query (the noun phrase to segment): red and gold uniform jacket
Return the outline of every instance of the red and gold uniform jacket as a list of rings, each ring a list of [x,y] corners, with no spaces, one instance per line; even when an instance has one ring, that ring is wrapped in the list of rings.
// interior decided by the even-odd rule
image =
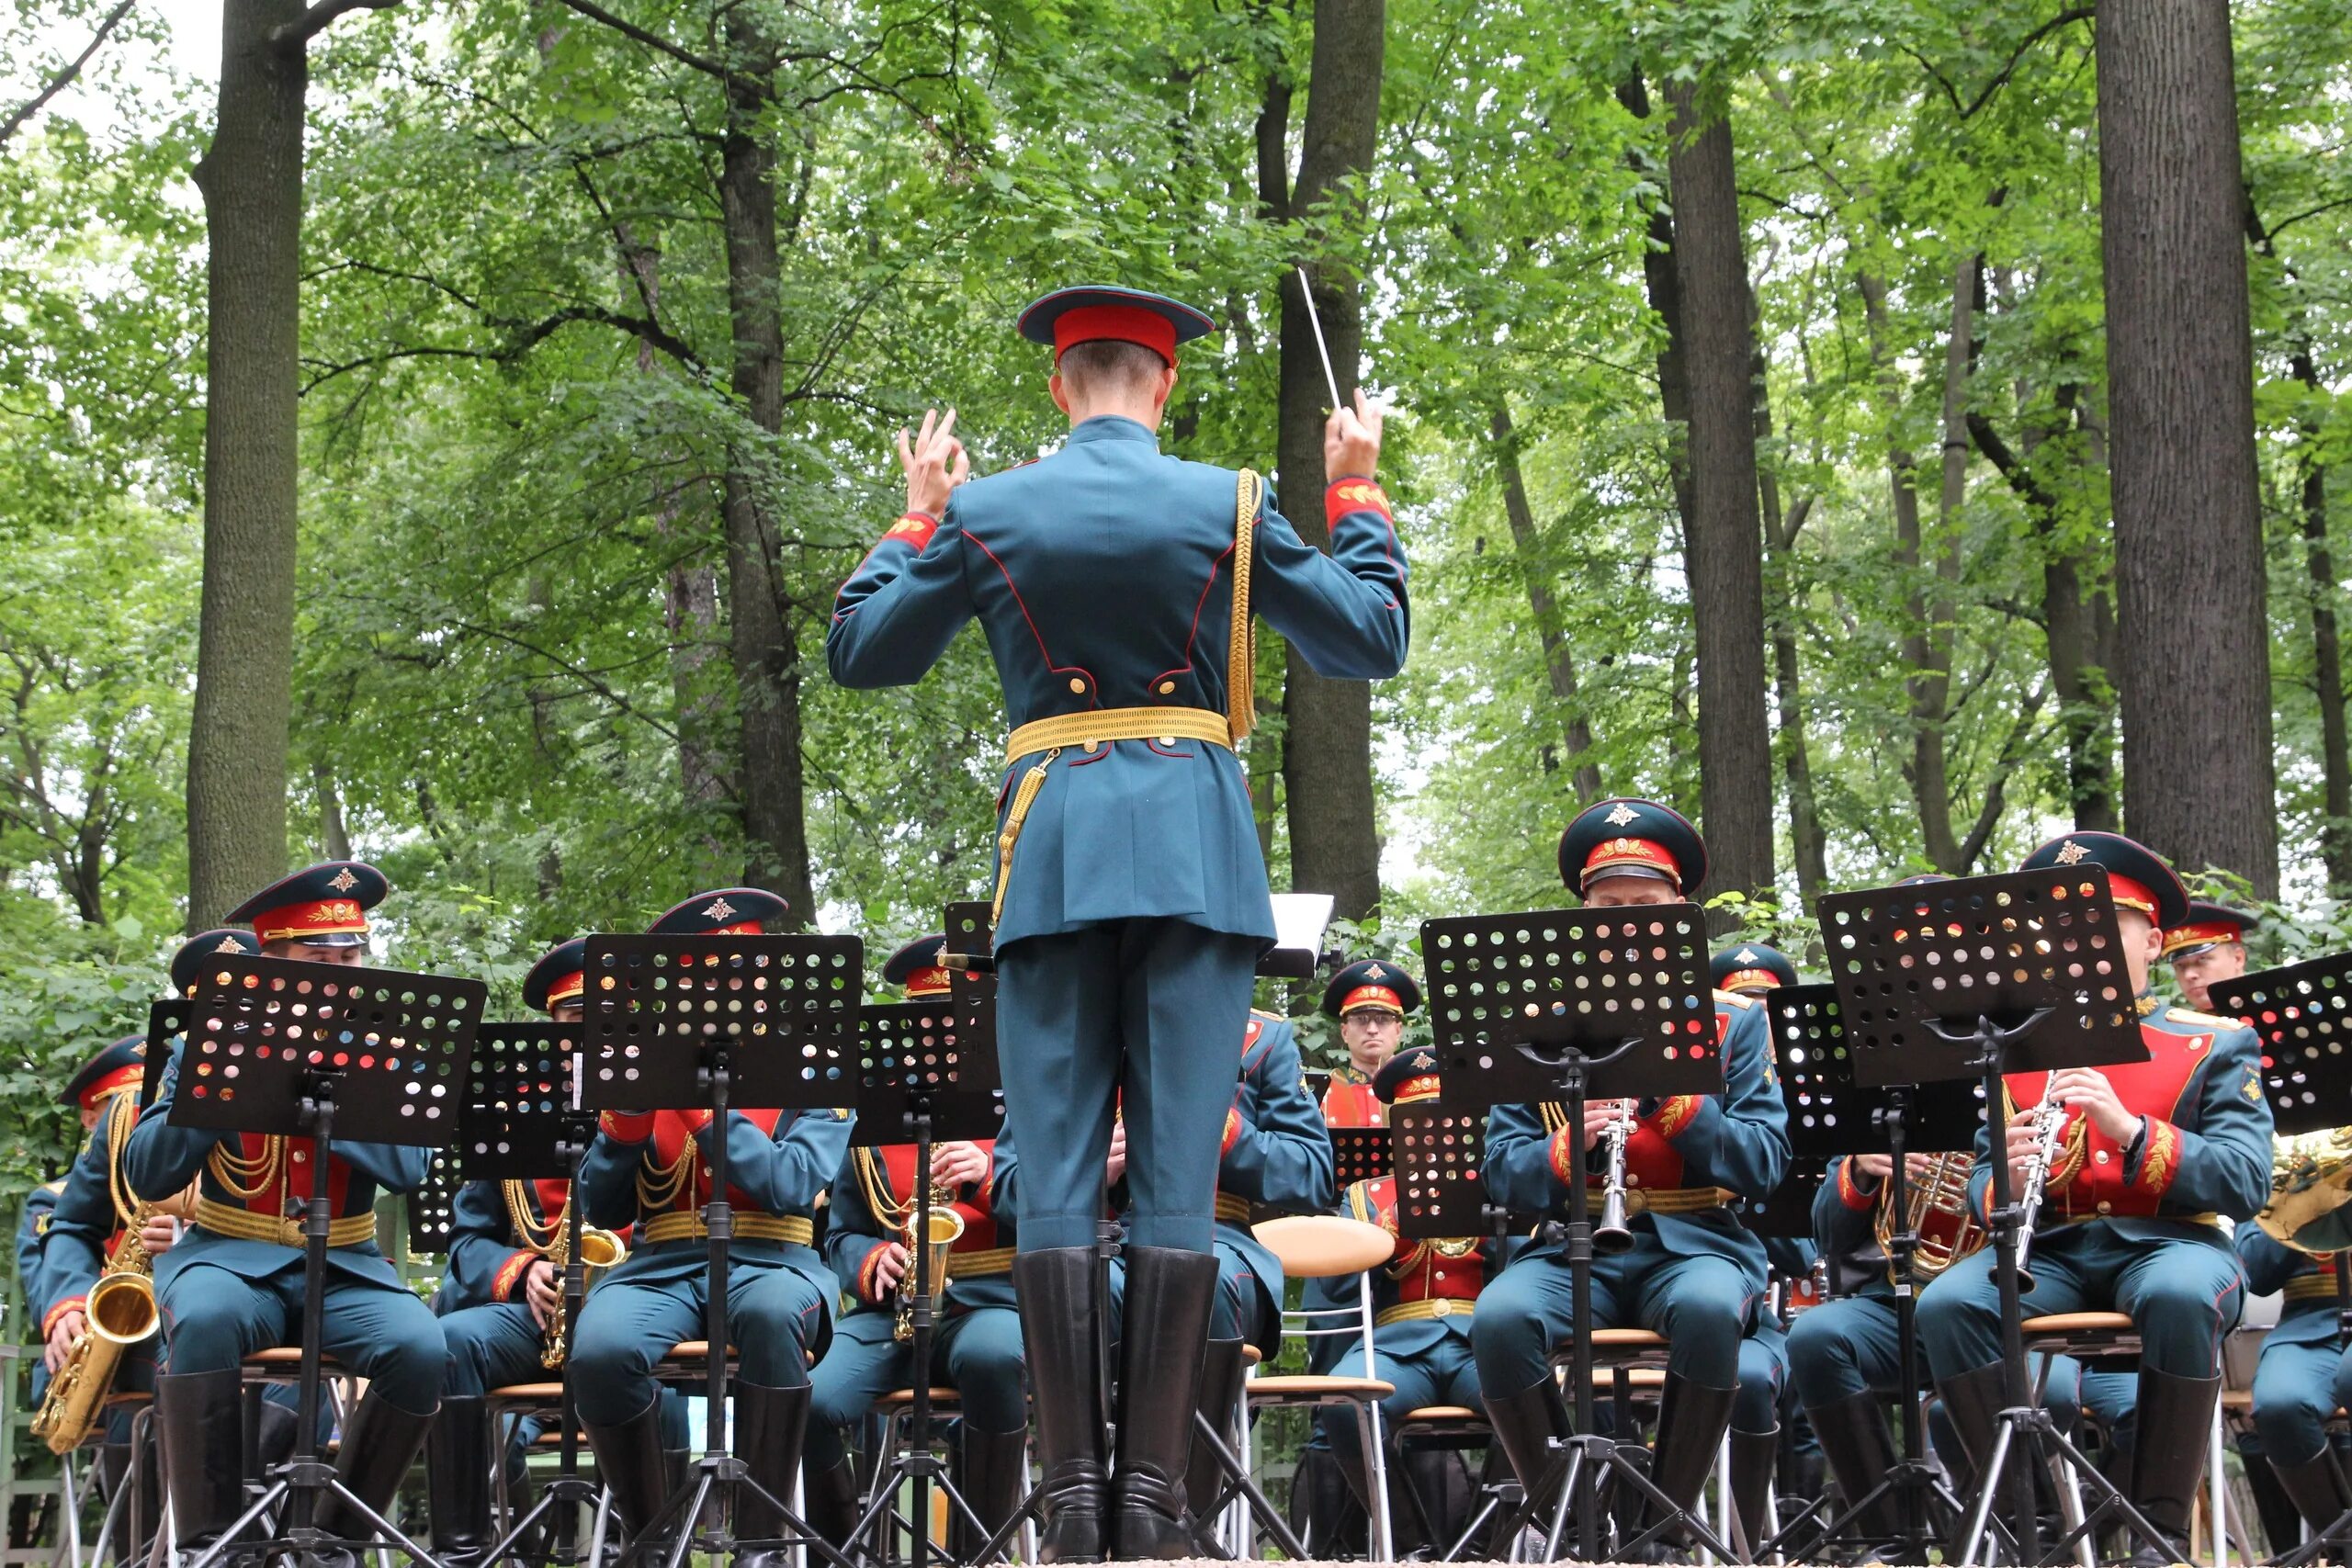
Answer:
[[[707,1236],[699,1213],[711,1196],[708,1111],[605,1112],[582,1168],[579,1188],[586,1223],[612,1230],[634,1224],[636,1246],[607,1279],[662,1282],[700,1273],[707,1266]],[[733,1228],[732,1258],[744,1264],[783,1263],[802,1270],[832,1293],[812,1244],[814,1211],[845,1157],[852,1126],[847,1112],[833,1111],[729,1111],[726,1153]]]
[[[876,1286],[875,1270],[888,1241],[905,1241],[905,1227],[916,1188],[916,1145],[909,1143],[852,1149],[834,1182],[825,1253],[831,1269],[861,1310],[887,1306],[895,1297]],[[960,1187],[940,1210],[951,1209],[963,1223],[951,1252],[944,1303],[950,1312],[986,1306],[1014,1306],[1009,1273],[1014,1248],[1010,1223],[1000,1224],[994,1199],[1003,1165],[1011,1159],[1010,1146],[984,1141],[978,1145],[991,1157],[988,1179]]]
[[[1384,1352],[1408,1356],[1451,1333],[1467,1337],[1476,1302],[1490,1274],[1492,1242],[1483,1237],[1427,1239],[1401,1235],[1392,1176],[1352,1184],[1344,1194],[1343,1210],[1351,1217],[1380,1226],[1397,1239],[1388,1263],[1370,1271],[1376,1337]]]

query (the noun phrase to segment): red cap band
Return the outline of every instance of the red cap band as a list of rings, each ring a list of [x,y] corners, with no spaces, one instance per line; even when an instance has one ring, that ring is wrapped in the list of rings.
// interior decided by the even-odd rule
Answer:
[[[926,967],[911,972],[905,984],[906,994],[910,998],[947,994],[952,988],[951,972],[944,967]]]
[[[2109,879],[2112,901],[2116,907],[2136,909],[2154,919],[2158,903],[2152,890],[2140,882],[2110,871]]]
[[[1055,319],[1056,364],[1072,347],[1085,342],[1109,340],[1131,343],[1155,351],[1172,367],[1176,363],[1176,330],[1174,322],[1156,312],[1133,306],[1096,305],[1072,308]]]
[[[584,971],[575,971],[559,979],[550,986],[545,999],[545,1006],[549,1010],[560,1003],[581,998],[584,992]]]
[[[143,1077],[143,1065],[134,1064],[115,1070],[99,1077],[83,1090],[78,1099],[79,1107],[85,1111],[95,1111],[102,1100],[119,1090],[139,1087]]]
[[[1399,1086],[1395,1095],[1393,1104],[1404,1104],[1423,1101],[1436,1098],[1441,1094],[1442,1082],[1440,1075],[1432,1074],[1416,1077],[1408,1079]]]
[[[2169,956],[2186,950],[2224,942],[2240,942],[2245,940],[2241,927],[2230,922],[2188,923],[2165,931],[2163,948],[2164,955]],[[2122,897],[2119,892],[2116,902],[2122,903]]]
[[[1613,872],[1632,871],[1661,874],[1679,889],[1681,879],[1679,864],[1662,845],[1649,840],[1618,836],[1600,842],[1589,855],[1580,874],[1580,886],[1587,886],[1600,876]]]
[[[1350,992],[1341,1004],[1339,1010],[1342,1016],[1354,1010],[1367,1008],[1389,1011],[1402,1018],[1406,1011],[1396,992],[1385,987],[1365,986]]]
[[[1761,969],[1743,969],[1734,971],[1727,976],[1718,988],[1736,993],[1751,989],[1764,990],[1777,987],[1781,982],[1780,976],[1771,971]]]
[[[300,903],[266,910],[254,917],[253,923],[255,938],[264,942],[334,933],[365,933],[368,929],[363,908],[354,899],[338,897]]]

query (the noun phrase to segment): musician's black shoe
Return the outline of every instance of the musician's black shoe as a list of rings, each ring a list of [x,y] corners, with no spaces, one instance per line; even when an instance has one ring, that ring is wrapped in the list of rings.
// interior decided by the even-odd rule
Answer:
[[[1398,1452],[1393,1444],[1387,1448],[1384,1468],[1396,1561],[1419,1560],[1429,1555],[1429,1542]],[[1361,1446],[1334,1446],[1332,1451],[1354,1501],[1369,1514],[1373,1513],[1369,1478]]]
[[[599,1479],[612,1495],[613,1508],[630,1544],[644,1538],[673,1488],[673,1474],[662,1439],[661,1396],[657,1393],[642,1411],[617,1425],[606,1427],[583,1422],[582,1428],[596,1460]]]
[[[810,1528],[835,1549],[846,1551],[849,1538],[861,1515],[862,1498],[853,1461],[845,1456],[822,1471],[804,1464],[804,1503]]]
[[[1833,1518],[1876,1490],[1898,1459],[1881,1398],[1866,1390],[1807,1411],[1828,1467],[1845,1501],[1826,1517]],[[1900,1529],[1900,1510],[1891,1491],[1865,1506],[1848,1526],[1849,1530],[1875,1545],[1893,1540]]]
[[[1234,1414],[1240,1396],[1245,1368],[1241,1339],[1208,1341],[1200,1387],[1199,1409],[1229,1447],[1233,1446]],[[1192,1439],[1185,1474],[1187,1506],[1193,1517],[1204,1520],[1211,1512],[1227,1476],[1196,1427]]]
[[[1547,1529],[1557,1497],[1558,1456],[1549,1444],[1570,1434],[1570,1418],[1556,1382],[1548,1373],[1532,1385],[1507,1395],[1483,1394],[1482,1399],[1494,1437],[1526,1495],[1537,1500],[1531,1516],[1534,1529]]]
[[[2286,1463],[2271,1459],[2267,1467],[2314,1537],[2325,1530],[2352,1507],[2352,1495],[2331,1450],[2324,1445],[2314,1457],[2294,1463]],[[2250,1479],[2256,1467],[2250,1463],[2247,1467]]]
[[[445,1397],[426,1444],[426,1479],[434,1554],[450,1568],[472,1568],[495,1542],[492,1528],[491,1473],[492,1425],[486,1398],[480,1395]]]
[[[1217,1277],[1215,1254],[1130,1246],[1125,1253],[1121,1383],[1113,1495],[1113,1554],[1121,1561],[1187,1559],[1203,1555],[1189,1524],[1184,1487]]]
[[[2196,1496],[2205,1468],[2214,1405],[2222,1388],[2221,1378],[2183,1378],[2143,1365],[2138,1379],[2137,1428],[2142,1439],[2134,1445],[2127,1495],[2132,1504],[2176,1550],[2167,1558],[2143,1540],[2134,1540],[2133,1564],[2188,1562],[2190,1522]]]
[[[243,1509],[243,1450],[242,1372],[236,1367],[206,1372],[158,1375],[154,1397],[154,1420],[164,1454],[176,1539],[182,1550],[211,1544],[236,1518]]]
[[[772,1541],[784,1536],[786,1523],[780,1505],[788,1504],[794,1483],[798,1476],[810,1390],[807,1383],[778,1389],[738,1381],[734,1384],[734,1450],[744,1459],[752,1481],[769,1496],[746,1486],[737,1490],[734,1531],[738,1540]],[[737,1549],[735,1568],[785,1568],[791,1555],[787,1549],[765,1545]]]
[[[337,1481],[376,1514],[384,1514],[426,1438],[435,1416],[401,1410],[372,1390],[363,1396],[344,1425],[335,1474]],[[374,1526],[338,1495],[330,1494],[320,1505],[315,1517],[318,1527],[332,1536],[364,1541],[374,1534]],[[305,1568],[356,1568],[358,1553],[349,1548],[305,1554]]]
[[[1012,1266],[1034,1403],[1044,1508],[1037,1557],[1040,1563],[1089,1563],[1103,1562],[1109,1540],[1108,1482],[1096,1337],[1101,1308],[1095,1291],[1095,1257],[1091,1247],[1069,1247],[1018,1253]]]
[[[1715,1388],[1694,1382],[1669,1370],[1664,1382],[1651,1473],[1655,1484],[1680,1509],[1693,1516],[1727,1429],[1736,1387]],[[1684,1527],[1678,1523],[1660,1540],[1677,1548],[1688,1543]],[[1643,1529],[1657,1522],[1661,1516],[1654,1503],[1645,1511]]]
[[[1019,1507],[1027,1479],[1027,1429],[986,1434],[964,1422],[960,1437],[958,1490],[987,1532],[977,1535],[959,1511],[951,1532],[951,1549],[956,1557],[968,1562],[978,1558],[980,1551]]]

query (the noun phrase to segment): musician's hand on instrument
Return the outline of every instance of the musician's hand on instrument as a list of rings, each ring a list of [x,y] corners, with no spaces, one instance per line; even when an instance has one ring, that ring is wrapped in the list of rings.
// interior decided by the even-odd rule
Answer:
[[[2138,1134],[2143,1118],[2124,1106],[2109,1077],[2096,1069],[2078,1067],[2061,1070],[2052,1076],[2050,1087],[2059,1100],[2077,1110],[2113,1143],[2127,1146]]]
[[[1939,1156],[1917,1152],[1906,1152],[1905,1167],[1907,1181],[1928,1181],[1937,1174]],[[1891,1168],[1891,1158],[1888,1162]]]
[[[1621,1100],[1595,1100],[1586,1101],[1583,1116],[1584,1145],[1589,1150],[1600,1147],[1610,1127],[1626,1113],[1630,1102]]]
[[[161,1255],[175,1244],[179,1235],[179,1224],[170,1214],[158,1213],[150,1214],[142,1224],[140,1233],[140,1244],[151,1258]]]
[[[44,1356],[45,1368],[53,1376],[62,1366],[74,1343],[84,1332],[86,1320],[84,1313],[79,1308],[62,1313],[48,1337]]]
[[[907,484],[907,511],[937,517],[943,513],[952,490],[969,479],[968,460],[962,444],[952,437],[956,412],[951,407],[942,418],[937,410],[927,410],[920,430],[911,442],[903,427],[898,434],[898,450]]]
[[[952,1188],[986,1181],[990,1168],[989,1156],[976,1144],[966,1140],[938,1145],[932,1153],[931,1178],[933,1184]]]
[[[1377,464],[1385,411],[1372,402],[1361,388],[1354,392],[1352,408],[1335,409],[1328,419],[1324,437],[1326,480],[1336,480],[1343,476],[1374,477]]]
[[[877,1294],[887,1294],[897,1289],[907,1274],[909,1259],[908,1248],[899,1241],[888,1241],[880,1246],[873,1272],[874,1284]]]
[[[1892,1156],[1884,1154],[1860,1154],[1849,1156],[1849,1163],[1857,1186],[1873,1187],[1884,1183],[1892,1175]],[[1906,1174],[1917,1174],[1917,1168],[1906,1160]]]
[[[524,1277],[525,1301],[537,1326],[543,1330],[547,1328],[560,1304],[563,1277],[549,1259],[538,1258],[529,1265]]]
[[[2006,1153],[2009,1169],[2009,1181],[2012,1196],[2021,1196],[2023,1184],[2039,1145],[2040,1134],[2032,1111],[2027,1110],[2011,1118],[2005,1130]]]

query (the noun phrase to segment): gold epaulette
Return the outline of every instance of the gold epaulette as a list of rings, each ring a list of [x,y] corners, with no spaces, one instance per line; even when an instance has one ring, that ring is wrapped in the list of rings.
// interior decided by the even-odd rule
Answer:
[[[1714,1000],[1719,1004],[1727,1003],[1743,1010],[1757,1005],[1755,998],[1718,988],[1713,991]]]
[[[2193,1027],[2229,1031],[2248,1027],[2241,1020],[2221,1017],[2177,1007],[2168,1010],[2164,1022],[2181,1022]]]
[[[1283,1015],[1252,1007],[1250,1010],[1250,1015],[1267,1021],[1289,1021]]]

